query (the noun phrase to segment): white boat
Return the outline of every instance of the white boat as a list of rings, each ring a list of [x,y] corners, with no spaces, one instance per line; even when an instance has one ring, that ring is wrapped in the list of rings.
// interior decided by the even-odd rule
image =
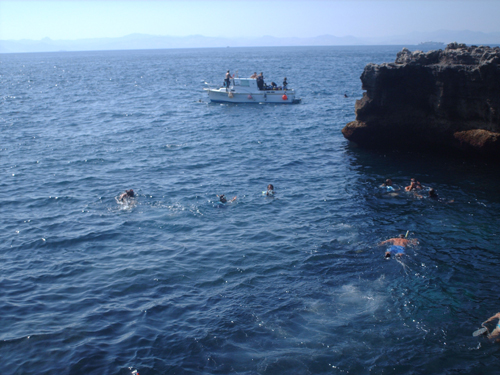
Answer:
[[[266,86],[261,90],[257,85],[257,80],[253,78],[237,78],[231,78],[229,87],[209,88],[204,88],[204,90],[208,92],[208,96],[211,102],[226,103],[265,103],[288,104],[296,104],[300,102],[293,89],[284,89],[280,87],[271,88],[270,86]]]

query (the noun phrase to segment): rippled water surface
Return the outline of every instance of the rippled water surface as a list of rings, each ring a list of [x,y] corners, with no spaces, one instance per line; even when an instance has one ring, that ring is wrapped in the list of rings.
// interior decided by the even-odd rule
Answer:
[[[136,369],[142,374],[497,374],[500,351],[497,345],[471,335],[484,320],[500,310],[498,289],[500,181],[499,168],[483,162],[401,153],[373,153],[350,146],[339,130],[354,117],[354,102],[363,95],[359,78],[366,63],[393,62],[399,47],[307,47],[301,48],[243,48],[0,55],[0,208],[0,355],[3,374],[130,374]],[[268,80],[280,83],[285,75],[303,100],[299,105],[224,105],[207,103],[203,82],[221,84],[227,68],[243,76],[262,70]],[[388,177],[402,187],[413,177],[438,190],[442,202],[403,193],[390,197],[377,187]],[[384,260],[380,241],[406,232],[420,243],[408,249],[406,259]],[[134,188],[138,198],[129,205],[119,205],[115,197],[128,188]],[[238,197],[233,204],[217,205],[217,193]],[[277,188],[275,198],[261,195],[270,182]]]

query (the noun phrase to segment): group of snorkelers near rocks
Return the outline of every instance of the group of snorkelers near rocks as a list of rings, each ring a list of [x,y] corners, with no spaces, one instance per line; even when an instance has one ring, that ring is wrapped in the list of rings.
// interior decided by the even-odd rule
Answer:
[[[411,178],[410,185],[404,187],[404,191],[413,194],[417,198],[425,198],[421,193],[427,190],[427,196],[432,199],[437,200],[444,202],[444,200],[440,198],[437,192],[434,188],[429,187],[429,188],[424,187],[421,183],[414,178]],[[397,191],[403,190],[394,186],[391,179],[386,179],[386,181],[379,187],[384,189],[384,190],[392,195],[398,195]],[[455,201],[451,200],[445,203],[452,203]]]
[[[288,84],[286,76],[283,81],[282,86],[278,86],[275,82],[271,82],[268,86],[264,81],[264,76],[262,71],[259,75],[255,72],[249,77],[252,79],[256,79],[258,88],[260,90],[282,90],[286,91]],[[230,82],[232,78],[234,78],[235,74],[231,75],[229,69],[225,76],[224,83],[223,87],[226,87],[226,92],[230,86]]]
[[[393,196],[398,194],[398,190],[404,190],[405,192],[413,194],[417,199],[425,198],[423,192],[427,190],[427,197],[431,199],[446,203],[453,203],[455,200],[446,200],[439,198],[437,191],[433,188],[423,186],[420,182],[411,177],[410,184],[402,189],[395,187],[391,179],[387,179],[380,187]],[[393,255],[399,258],[405,254],[405,250],[408,245],[414,245],[418,244],[418,240],[414,238],[412,239],[408,239],[409,230],[406,234],[401,234],[397,237],[380,242],[378,245],[381,246],[388,244],[392,245],[385,251],[384,257],[387,259]],[[491,317],[481,324],[483,328],[474,332],[473,336],[482,335],[482,334],[487,335],[488,339],[493,340],[498,343],[500,342],[500,312]],[[494,320],[498,318],[498,322],[491,332],[487,327],[486,324]]]
[[[437,191],[433,188],[424,187],[421,183],[414,178],[410,178],[410,184],[402,189],[395,186],[394,185],[391,179],[388,179],[379,187],[392,196],[399,195],[398,191],[403,190],[408,193],[411,193],[415,197],[420,199],[424,197],[423,192],[427,190],[427,194],[428,198],[442,202],[448,203],[452,203],[455,201],[453,200],[446,201],[439,198]],[[391,244],[391,246],[385,253],[385,258],[390,258],[391,254],[400,257],[404,255],[406,247],[411,244],[418,244],[418,239],[407,239],[409,231],[405,234],[401,234],[397,237],[389,239],[380,243],[379,246],[387,244]]]
[[[414,245],[418,244],[418,240],[416,238],[408,239],[409,230],[405,234],[401,234],[397,237],[388,239],[379,243],[379,246],[390,244],[391,246],[385,251],[384,258],[389,259],[393,255],[399,258],[405,254],[405,250],[408,245]],[[496,342],[500,342],[500,311],[481,324],[483,328],[473,333],[479,332],[479,334],[486,334],[488,339],[495,340]],[[136,196],[132,188],[118,195],[117,201],[122,204],[130,204],[135,197]],[[420,191],[425,189],[419,182],[412,178],[409,185],[403,189],[407,192]],[[395,192],[400,189],[394,187],[391,179],[387,179],[380,187],[385,189],[389,192]],[[224,194],[217,195],[218,203],[224,204],[236,201],[237,195],[230,199],[228,199]],[[275,194],[274,186],[269,184],[266,191],[261,192],[266,196],[274,196]],[[428,188],[428,197],[432,199],[438,199],[438,193],[432,188]],[[495,319],[499,319],[494,329],[490,332],[486,325],[488,323]],[[417,193],[415,193],[418,197],[422,198],[423,196]]]

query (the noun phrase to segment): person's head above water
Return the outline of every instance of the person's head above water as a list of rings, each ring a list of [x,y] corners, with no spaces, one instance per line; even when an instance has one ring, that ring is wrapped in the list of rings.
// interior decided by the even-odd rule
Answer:
[[[429,193],[428,191],[429,197],[438,197],[438,195],[435,189],[434,188],[430,188]]]
[[[267,190],[274,190],[274,186],[271,184],[270,183],[267,187]]]
[[[385,184],[387,186],[391,186],[393,183],[391,179],[386,179]]]
[[[401,234],[400,233],[399,238],[405,238],[405,234]]]
[[[118,199],[123,202],[130,198],[133,198],[135,195],[133,189],[128,189],[130,190],[126,190],[124,193],[120,194],[119,198]]]
[[[237,198],[236,196],[231,199],[228,201],[224,194],[220,195],[217,195],[217,198],[218,196],[221,203],[225,203],[230,202],[228,203],[234,202]]]
[[[412,178],[409,186],[406,186],[405,189],[406,191],[410,191],[417,188],[417,186],[414,178]]]

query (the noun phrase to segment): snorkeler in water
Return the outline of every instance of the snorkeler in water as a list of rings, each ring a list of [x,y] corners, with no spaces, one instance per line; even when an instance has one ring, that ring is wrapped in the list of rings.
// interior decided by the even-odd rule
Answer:
[[[134,193],[133,189],[128,189],[130,190],[127,190],[119,196],[118,200],[121,202],[125,202],[135,197],[135,193]]]
[[[424,188],[418,180],[417,182],[415,178],[411,178],[410,183],[410,185],[405,187],[405,191],[409,192],[413,190],[421,190]]]
[[[408,192],[416,189],[416,183],[414,178],[412,178],[410,182],[410,185],[405,187],[405,191],[407,191]]]
[[[439,197],[439,196],[437,192],[434,188],[430,188],[428,192],[428,198],[435,200],[439,202],[448,204],[450,203],[454,203],[454,199],[448,200]]]
[[[500,312],[499,312],[486,320],[486,321],[482,323],[482,327],[483,326],[487,323],[494,320],[494,319],[498,319],[498,320],[497,324],[492,332],[488,334],[487,338],[490,339],[495,340],[496,343],[500,342]]]
[[[274,187],[272,184],[269,184],[267,187],[267,191],[264,193],[268,196],[273,196],[275,194]]]
[[[386,179],[384,183],[380,185],[380,188],[382,188],[386,190],[388,192],[393,192],[399,190],[399,188],[396,188],[393,184],[392,180],[390,179]]]
[[[434,188],[430,188],[428,192],[428,197],[432,199],[437,199],[435,200],[439,199],[439,196]]]
[[[417,239],[408,240],[404,234],[400,234],[399,237],[389,239],[381,242],[379,245],[380,246],[391,243],[392,245],[385,253],[385,258],[389,258],[392,254],[400,257],[405,254],[405,250],[408,244],[417,244]]]
[[[234,202],[237,198],[237,196],[233,197],[232,199],[228,201],[224,194],[220,194],[222,195],[217,195],[217,196],[219,199],[220,203],[225,203],[223,204],[230,202],[228,203]]]

